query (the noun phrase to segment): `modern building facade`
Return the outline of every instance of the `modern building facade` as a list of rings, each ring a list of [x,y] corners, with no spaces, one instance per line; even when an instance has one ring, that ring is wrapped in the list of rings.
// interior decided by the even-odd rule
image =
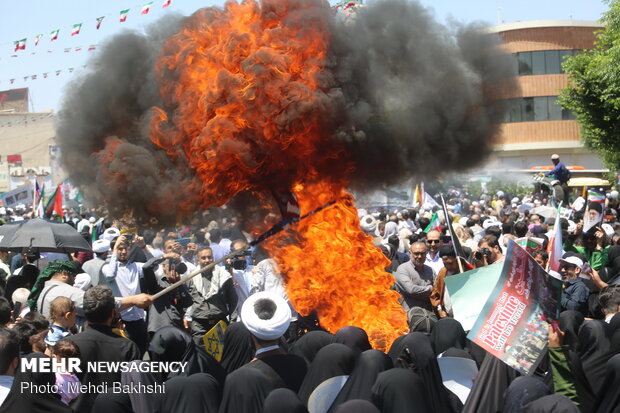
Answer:
[[[503,48],[514,56],[516,79],[519,88],[512,90],[505,90],[502,97],[507,100],[511,108],[502,125],[500,140],[487,168],[497,170],[527,170],[537,166],[550,165],[550,155],[557,152],[565,164],[583,167],[583,170],[576,170],[575,173],[596,173],[604,170],[603,164],[597,155],[584,147],[580,140],[579,126],[571,112],[563,109],[556,101],[560,90],[567,85],[569,75],[563,74],[562,65],[564,58],[594,47],[597,31],[604,27],[600,24],[590,21],[562,20],[548,20],[505,24],[488,29],[488,32],[497,33],[504,42]]]

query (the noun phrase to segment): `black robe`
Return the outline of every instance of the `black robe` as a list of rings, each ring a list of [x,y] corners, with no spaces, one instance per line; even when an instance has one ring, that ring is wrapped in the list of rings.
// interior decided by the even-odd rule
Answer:
[[[274,388],[270,380],[262,373],[258,370],[244,366],[231,373],[227,376],[219,411],[221,413],[262,412],[264,402],[268,395]]]
[[[308,411],[304,404],[294,392],[286,388],[281,388],[271,391],[265,400],[262,413],[308,413]]]
[[[307,405],[310,396],[315,389],[326,380],[338,376],[350,375],[355,365],[356,353],[349,347],[343,344],[337,343],[333,343],[322,348],[317,354],[309,368],[299,391],[299,398]]]
[[[300,356],[304,358],[309,366],[320,349],[332,343],[334,336],[328,332],[317,330],[315,331],[311,331],[305,334],[295,342],[289,352]]]
[[[433,413],[425,391],[425,387],[423,382],[419,375],[408,369],[394,368],[379,374],[372,388],[372,402],[384,413],[408,413],[414,411],[417,413]]]
[[[165,385],[165,393],[156,394],[154,398],[154,413],[193,413],[197,412],[210,413],[217,413],[220,405],[220,396],[221,392],[219,383],[213,376],[203,373],[197,373],[190,376],[180,376],[174,377],[167,381]]]
[[[543,383],[539,378],[523,376],[517,378],[511,382],[504,394],[504,400],[502,413],[521,413],[523,410],[525,405],[533,401],[552,393],[548,386]]]
[[[248,363],[253,359],[254,351],[251,339],[250,334],[242,322],[236,322],[229,325],[224,335],[223,352],[220,363],[225,370],[229,373]]]
[[[592,411],[599,413],[616,413],[620,412],[620,354],[619,354],[612,357],[607,363],[607,370],[601,391],[598,395]]]
[[[118,336],[113,332],[111,327],[103,325],[90,325],[81,333],[67,338],[75,343],[79,347],[81,356],[81,366],[82,373],[77,374],[83,385],[87,384],[98,385],[106,383],[111,387],[113,382],[120,382],[121,378],[121,371],[113,372],[93,372],[88,370],[87,365],[88,362],[117,362],[137,360],[141,359],[140,351],[134,342],[128,339]],[[77,412],[90,412],[97,394],[92,392],[86,392],[80,394],[77,399],[72,402],[71,407]]]

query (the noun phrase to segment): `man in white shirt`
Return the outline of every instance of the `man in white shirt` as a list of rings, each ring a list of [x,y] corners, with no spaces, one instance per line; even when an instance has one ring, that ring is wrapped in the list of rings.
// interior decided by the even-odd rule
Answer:
[[[19,363],[19,339],[17,333],[10,329],[2,327],[0,327],[0,407],[8,395],[13,383],[15,372]]]

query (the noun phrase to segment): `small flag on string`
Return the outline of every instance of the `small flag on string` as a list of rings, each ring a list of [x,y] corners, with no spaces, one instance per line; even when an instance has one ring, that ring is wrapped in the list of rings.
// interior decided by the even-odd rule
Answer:
[[[75,70],[73,69],[75,68],[72,67],[68,68],[69,72],[70,73],[71,73]]]
[[[145,3],[142,8],[141,13],[142,14],[144,15],[148,14],[153,3],[152,0],[151,2]]]
[[[14,51],[23,50],[27,49],[26,48],[26,38],[20,40],[14,41],[15,48]]]
[[[40,40],[43,36],[43,34],[39,34],[35,36],[35,46],[37,46]]]
[[[120,22],[125,22],[127,18],[128,13],[130,9],[125,9],[127,10],[122,10],[120,13]]]
[[[48,78],[48,72],[44,72],[46,73],[43,73],[43,77],[46,78]]]
[[[14,54],[14,55],[9,56],[13,58],[19,57],[18,56]]]
[[[64,51],[66,53],[70,52],[71,50],[71,48],[65,48]]]
[[[61,70],[56,70],[55,74],[56,72],[56,76],[59,76],[61,72]]]
[[[101,26],[103,20],[105,16],[101,16],[96,19],[96,29],[98,30]]]
[[[55,29],[57,30],[54,30],[50,33],[51,35],[50,41],[53,41],[58,39],[59,31],[59,29]]]
[[[79,46],[74,49],[76,51],[81,51],[82,49],[83,48]]]
[[[171,2],[171,0],[164,0],[163,5],[162,3],[162,8],[166,8],[166,7],[170,6]]]
[[[73,36],[79,34],[81,29],[82,23],[78,23],[80,24],[74,24],[72,29],[71,36]]]
[[[14,77],[13,79],[9,79],[11,85],[12,84],[13,84],[15,80]]]
[[[37,79],[37,75],[35,74],[36,75],[31,75],[31,78],[32,80],[36,80]]]
[[[88,51],[91,51],[96,49],[96,46],[95,45],[91,45],[88,47]]]
[[[29,77],[30,76],[25,76],[23,77],[24,81],[27,81]]]

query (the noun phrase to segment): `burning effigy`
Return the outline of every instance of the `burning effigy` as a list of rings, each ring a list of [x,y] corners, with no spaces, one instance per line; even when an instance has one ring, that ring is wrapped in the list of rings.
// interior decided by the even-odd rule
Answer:
[[[510,59],[498,49],[498,40],[473,26],[446,27],[434,21],[431,13],[415,2],[401,0],[375,1],[344,20],[324,0],[247,0],[199,10],[191,16],[164,19],[144,34],[129,32],[113,37],[92,61],[87,74],[75,81],[66,96],[57,132],[66,171],[89,200],[106,206],[113,215],[132,214],[139,222],[173,223],[201,208],[231,205],[250,211],[244,218],[255,231],[263,230],[265,214],[274,208],[273,193],[293,192],[303,213],[334,203],[265,242],[265,246],[285,278],[290,300],[301,315],[316,311],[322,326],[332,331],[349,324],[365,328],[375,348],[385,349],[406,327],[406,317],[397,301],[399,294],[390,289],[394,278],[384,270],[388,261],[361,230],[350,188],[374,188],[417,176],[426,177],[476,166],[491,152],[504,111],[495,91],[511,75]]]

